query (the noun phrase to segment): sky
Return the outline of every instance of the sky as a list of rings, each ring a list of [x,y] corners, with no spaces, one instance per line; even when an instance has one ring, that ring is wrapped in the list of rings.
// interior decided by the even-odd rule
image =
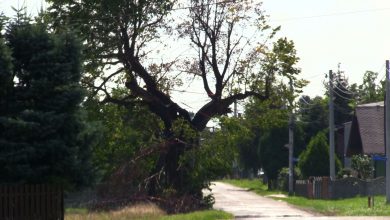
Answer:
[[[337,70],[338,63],[351,83],[361,83],[363,74],[368,70],[379,72],[379,78],[385,77],[385,60],[390,58],[390,30],[388,24],[390,20],[390,1],[382,0],[328,0],[324,1],[316,0],[296,0],[292,1],[282,0],[265,0],[263,3],[265,9],[270,16],[270,25],[281,25],[281,30],[278,36],[284,36],[294,41],[300,61],[299,66],[302,71],[302,77],[311,81],[307,88],[303,91],[309,95],[321,95],[325,93],[322,82],[325,79],[323,75],[331,70]]]
[[[304,90],[304,94],[310,96],[323,95],[325,91],[323,84],[327,72],[332,69],[336,71],[339,63],[350,83],[361,83],[364,72],[368,70],[379,72],[379,78],[383,78],[385,74],[385,60],[390,58],[390,29],[388,25],[390,18],[390,1],[383,0],[295,0],[263,0],[264,9],[269,16],[269,24],[275,27],[281,25],[281,30],[276,37],[286,37],[295,43],[297,54],[300,58],[298,65],[301,70],[301,77],[311,82]],[[16,7],[24,2],[29,13],[36,14],[40,9],[42,4],[45,5],[44,0],[0,0],[0,11],[4,11],[5,15],[12,15],[11,5]],[[179,103],[184,103],[194,111],[201,106],[206,97],[195,94],[190,94],[190,98],[180,101],[180,93],[175,95]]]

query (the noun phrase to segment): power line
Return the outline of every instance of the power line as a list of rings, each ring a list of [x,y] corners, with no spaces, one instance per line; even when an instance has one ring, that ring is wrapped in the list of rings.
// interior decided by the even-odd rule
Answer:
[[[225,1],[218,2],[212,3],[204,4],[197,6],[190,6],[184,7],[172,8],[171,10],[175,11],[176,10],[192,9],[197,8],[208,6],[223,4],[230,3],[236,3],[236,1],[234,0],[227,0]]]
[[[322,73],[320,74],[316,74],[311,76],[305,77],[304,78],[306,79],[310,79],[315,78],[319,76],[320,76],[324,75]]]
[[[309,103],[304,97],[305,96],[301,96],[299,100],[301,100],[306,104],[310,106],[312,106],[317,105],[313,103]]]
[[[206,93],[202,92],[198,92],[185,90],[181,90],[171,89],[171,91],[179,92],[183,93],[187,93],[196,94],[206,95]]]
[[[334,85],[334,89],[335,88],[339,89],[337,90],[347,95],[357,95],[357,93],[355,93],[347,89],[343,86],[341,85],[343,88],[341,88],[336,85]]]
[[[333,80],[339,84],[335,85],[332,85],[337,88],[345,94],[356,95],[358,94],[356,93],[351,91],[346,87],[344,86],[343,82],[340,82],[337,78]],[[340,85],[342,88],[339,87],[337,85]]]
[[[353,99],[346,97],[342,95],[341,95],[333,89],[332,91],[337,94],[337,96],[343,99],[350,101],[355,101],[355,99]]]
[[[316,18],[327,17],[331,17],[345,15],[352,14],[365,13],[370,12],[381,11],[390,10],[390,8],[379,8],[375,9],[359,10],[352,11],[342,12],[337,12],[333,13],[316,15],[308,16],[296,17],[284,19],[271,20],[271,22],[288,21],[300,20]]]

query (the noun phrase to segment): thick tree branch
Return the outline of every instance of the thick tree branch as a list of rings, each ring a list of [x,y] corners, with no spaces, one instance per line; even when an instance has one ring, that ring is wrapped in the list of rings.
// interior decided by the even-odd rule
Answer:
[[[226,114],[231,112],[231,109],[229,107],[234,101],[241,100],[245,99],[249,97],[256,97],[260,99],[261,100],[266,100],[268,97],[252,91],[247,91],[245,92],[232,95],[224,99],[218,100],[213,100],[204,105],[195,115],[192,121],[193,127],[200,131],[204,129],[211,118],[217,115],[221,115]]]

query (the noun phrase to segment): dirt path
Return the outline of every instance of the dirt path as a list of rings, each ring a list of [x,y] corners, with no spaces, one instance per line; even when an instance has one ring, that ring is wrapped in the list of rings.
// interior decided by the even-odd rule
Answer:
[[[254,193],[241,188],[235,187],[231,185],[219,182],[213,182],[211,186],[215,199],[214,209],[222,210],[234,214],[236,219],[249,220],[259,219],[262,220],[281,219],[294,220],[306,220],[310,219],[321,220],[333,220],[340,219],[344,220],[357,219],[361,220],[366,219],[390,219],[390,217],[338,217],[322,216],[304,211],[296,208],[283,201],[273,199],[260,196]]]

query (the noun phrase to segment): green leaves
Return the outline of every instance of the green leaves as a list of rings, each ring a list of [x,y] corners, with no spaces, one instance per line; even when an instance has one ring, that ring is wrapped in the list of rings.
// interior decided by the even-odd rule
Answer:
[[[355,170],[358,174],[358,177],[363,179],[367,179],[371,177],[373,173],[374,169],[373,167],[371,158],[367,155],[353,155],[351,161],[351,168]]]
[[[303,151],[299,157],[298,167],[299,167],[304,177],[317,176],[329,176],[329,148],[327,143],[327,139],[324,132],[320,132],[310,140],[310,142],[305,151]],[[336,160],[336,171],[341,169],[341,163],[337,157]]]

